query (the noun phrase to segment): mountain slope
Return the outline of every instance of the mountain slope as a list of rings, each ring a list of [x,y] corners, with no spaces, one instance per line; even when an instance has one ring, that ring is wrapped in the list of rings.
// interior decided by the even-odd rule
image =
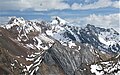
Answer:
[[[120,59],[119,54],[120,46],[119,33],[113,29],[108,29],[97,27],[94,26],[89,24],[84,28],[73,26],[72,26],[67,22],[59,17],[55,17],[55,18],[51,23],[45,22],[33,22],[25,20],[22,18],[17,18],[13,17],[5,26],[0,27],[0,50],[2,51],[0,59],[8,59],[7,61],[2,60],[0,64],[3,65],[4,63],[4,66],[0,66],[0,72],[1,74],[5,74],[22,75],[20,74],[27,75],[89,75],[94,75],[94,74],[98,75],[102,75],[107,74],[105,75],[119,74],[120,65],[119,60]],[[110,68],[108,69],[110,70],[105,70],[109,67],[114,67],[114,69]],[[9,69],[5,69],[8,67],[9,65]],[[97,67],[95,68],[91,67],[93,66]],[[110,63],[111,64],[106,64],[106,63]],[[8,61],[9,59],[10,61],[9,63]]]

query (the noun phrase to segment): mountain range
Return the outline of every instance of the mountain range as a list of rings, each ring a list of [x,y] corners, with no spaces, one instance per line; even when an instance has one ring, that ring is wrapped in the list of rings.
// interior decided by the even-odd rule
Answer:
[[[106,28],[96,27],[95,25],[87,24],[84,28],[79,26],[74,25],[57,16],[50,22],[42,21],[38,22],[34,22],[26,20],[22,18],[18,18],[14,17],[9,20],[7,24],[1,25],[0,30],[0,74],[5,75],[120,75],[120,36],[119,32],[118,32],[112,28]]]

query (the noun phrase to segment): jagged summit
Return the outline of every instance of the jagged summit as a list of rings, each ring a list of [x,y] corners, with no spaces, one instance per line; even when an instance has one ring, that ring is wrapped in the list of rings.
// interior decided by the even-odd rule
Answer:
[[[9,24],[20,24],[18,23],[24,24],[25,22],[25,20],[21,17],[22,18],[12,17],[11,18],[8,23]]]
[[[64,25],[68,23],[68,22],[61,18],[57,16],[54,16],[53,18],[53,22],[52,20],[51,24],[57,24]]]

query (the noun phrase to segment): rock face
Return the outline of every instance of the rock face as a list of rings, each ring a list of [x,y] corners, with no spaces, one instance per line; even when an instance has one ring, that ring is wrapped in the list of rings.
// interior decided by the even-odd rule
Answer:
[[[85,28],[76,27],[74,26],[70,26],[69,23],[62,19],[58,17],[54,18],[56,19],[51,23],[45,22],[33,22],[25,20],[22,18],[12,18],[8,23],[3,26],[0,27],[0,74],[5,75],[119,75],[120,73],[120,46],[119,33],[113,29],[108,29],[97,27],[93,25],[88,24]],[[54,25],[53,23],[55,21]]]

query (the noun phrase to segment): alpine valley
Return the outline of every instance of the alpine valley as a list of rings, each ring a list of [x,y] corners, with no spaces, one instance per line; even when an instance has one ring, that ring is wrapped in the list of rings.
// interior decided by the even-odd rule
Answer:
[[[83,28],[84,27],[77,26],[66,21],[57,16],[50,22],[43,21],[37,22],[29,21],[22,18],[17,18],[15,17],[11,18],[7,24],[1,25],[0,30],[0,75],[120,75],[120,36],[119,32],[118,32],[112,28],[104,28],[93,26],[95,25],[88,24]]]

